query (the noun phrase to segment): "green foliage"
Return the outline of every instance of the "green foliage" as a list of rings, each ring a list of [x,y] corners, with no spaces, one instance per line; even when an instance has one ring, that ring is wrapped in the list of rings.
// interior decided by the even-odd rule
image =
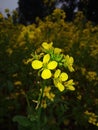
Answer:
[[[13,119],[13,121],[20,123],[18,124],[24,127],[28,127],[32,124],[30,122],[26,117],[22,116],[15,116]]]

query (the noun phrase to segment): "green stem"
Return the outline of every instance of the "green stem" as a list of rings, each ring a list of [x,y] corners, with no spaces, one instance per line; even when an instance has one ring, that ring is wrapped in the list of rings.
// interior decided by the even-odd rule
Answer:
[[[43,94],[45,86],[45,81],[42,85],[42,91],[40,95],[39,94],[38,103],[38,108],[37,106],[38,110],[38,130],[41,130],[41,122],[40,124],[41,118],[41,109],[42,111],[41,104],[43,96]]]
[[[41,116],[41,108],[39,108],[38,113],[38,130],[41,130],[41,122],[40,124]]]
[[[29,110],[29,114],[31,114],[31,109],[32,111],[29,100],[27,95],[25,93],[25,96],[27,104]]]

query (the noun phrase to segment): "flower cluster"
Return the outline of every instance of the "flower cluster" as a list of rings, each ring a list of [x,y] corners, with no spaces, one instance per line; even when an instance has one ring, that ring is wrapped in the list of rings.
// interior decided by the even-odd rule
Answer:
[[[49,100],[54,101],[55,94],[52,92],[51,91],[51,86],[45,86],[43,93],[43,99],[41,105],[41,107],[46,108],[47,106],[46,100],[47,102]],[[40,89],[41,91],[42,94],[42,89]]]
[[[94,125],[98,126],[98,122],[97,119],[98,121],[98,116],[94,113],[93,112],[85,111],[85,113],[88,117],[88,122]]]
[[[64,55],[62,49],[58,48],[54,48],[53,46],[53,42],[49,43],[45,42],[43,42],[40,49],[36,51],[36,52],[32,54],[33,58],[32,62],[31,64],[33,69],[38,70],[38,75],[43,79],[47,81],[46,83],[48,83],[48,79],[49,80],[51,84],[50,84],[52,87],[44,87],[43,93],[43,97],[46,97],[52,101],[54,100],[55,94],[51,93],[50,92],[51,88],[54,87],[54,86],[61,92],[65,90],[69,90],[73,91],[75,90],[74,85],[74,83],[72,79],[68,80],[69,78],[67,71],[69,70],[69,72],[75,71],[74,70],[73,65],[74,59],[68,55]]]

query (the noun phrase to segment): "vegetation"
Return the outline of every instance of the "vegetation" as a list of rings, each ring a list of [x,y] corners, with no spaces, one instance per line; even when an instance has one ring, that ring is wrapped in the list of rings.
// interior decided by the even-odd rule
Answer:
[[[36,22],[30,25],[26,26],[18,23],[14,24],[12,16],[11,16],[6,19],[0,13],[0,69],[0,126],[2,130],[8,129],[9,130],[29,130],[55,130],[53,129],[60,130],[79,130],[77,129],[84,130],[97,130],[98,128],[98,64],[98,26],[93,25],[91,21],[87,21],[82,12],[78,12],[75,16],[74,20],[70,22],[66,21],[66,14],[63,10],[55,9],[52,14],[49,15],[42,20],[36,17]]]

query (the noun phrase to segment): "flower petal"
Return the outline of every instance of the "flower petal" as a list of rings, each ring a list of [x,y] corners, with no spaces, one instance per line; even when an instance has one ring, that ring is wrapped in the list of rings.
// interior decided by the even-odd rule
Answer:
[[[50,59],[50,55],[48,54],[46,54],[43,58],[43,63],[48,63]]]
[[[59,54],[63,51],[59,48],[54,48],[54,52],[55,54]]]
[[[75,90],[75,87],[73,86],[67,86],[67,89],[73,91]]]
[[[32,65],[31,63],[33,69],[40,69],[42,67],[43,63],[42,62],[38,60],[36,60],[32,61]]]
[[[61,72],[61,70],[59,69],[57,69],[54,74],[54,78],[58,78]]]
[[[56,68],[58,63],[55,61],[50,61],[47,66],[48,68],[48,69],[52,70]]]
[[[69,63],[72,64],[73,64],[74,60],[73,57],[70,57],[69,59]]]
[[[51,49],[53,44],[51,41],[51,43],[43,42],[42,45],[43,48],[47,50]]]
[[[44,69],[41,74],[41,76],[43,79],[47,79],[51,78],[52,74],[50,70],[48,69]]]
[[[61,81],[66,81],[68,78],[68,74],[64,72],[62,72],[60,76]]]
[[[58,82],[56,86],[57,86],[57,87],[61,92],[64,91],[64,85],[59,82]]]

